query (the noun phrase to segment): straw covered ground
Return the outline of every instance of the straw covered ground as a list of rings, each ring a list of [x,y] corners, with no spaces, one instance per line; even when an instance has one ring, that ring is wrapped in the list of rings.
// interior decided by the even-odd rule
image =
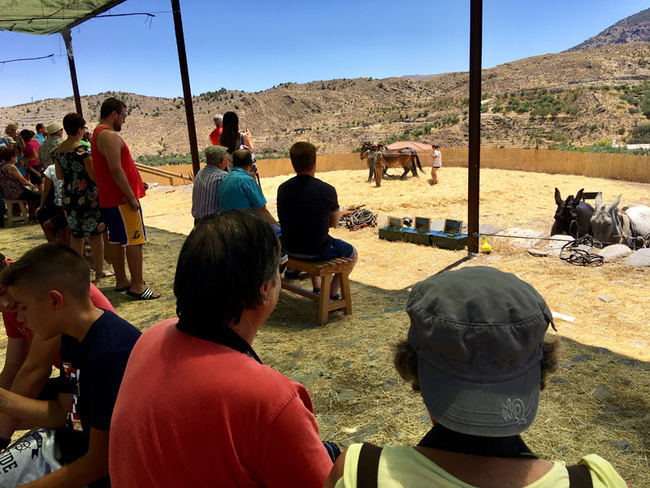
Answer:
[[[429,419],[420,398],[399,379],[392,365],[390,345],[405,338],[409,320],[404,309],[411,285],[449,266],[489,265],[518,275],[538,289],[554,311],[575,317],[575,322],[556,321],[561,348],[560,366],[543,392],[537,420],[523,438],[542,457],[574,462],[587,453],[597,453],[609,460],[631,486],[648,486],[650,442],[650,348],[648,292],[649,269],[628,267],[624,262],[606,263],[601,267],[580,267],[567,264],[551,253],[548,257],[533,257],[525,251],[530,247],[546,249],[547,241],[534,244],[503,238],[489,238],[494,252],[458,264],[467,253],[379,240],[375,228],[352,232],[337,228],[332,234],[350,241],[360,252],[360,260],[352,275],[353,315],[331,314],[327,326],[316,326],[316,305],[302,298],[282,291],[277,308],[259,333],[254,346],[263,361],[306,386],[311,395],[322,438],[345,445],[365,439],[375,443],[415,443],[429,428]],[[593,178],[486,169],[481,172],[481,222],[517,233],[524,229],[549,233],[555,209],[553,190],[557,186],[565,197],[583,187],[587,191],[602,191],[606,202],[623,193],[622,205],[650,204],[650,185]],[[145,279],[163,298],[152,302],[134,302],[112,291],[112,282],[102,281],[99,285],[121,315],[143,330],[163,318],[174,316],[175,304],[172,289],[175,264],[184,237],[191,229],[191,187],[153,187],[142,203],[150,241],[145,247]],[[467,169],[445,168],[440,171],[440,185],[429,187],[425,177],[385,180],[380,189],[365,181],[367,171],[335,171],[317,175],[337,188],[341,205],[363,204],[373,212],[397,216],[466,219]],[[0,251],[15,257],[44,240],[38,226],[0,230]],[[276,189],[288,176],[262,179],[262,187],[274,214]]]

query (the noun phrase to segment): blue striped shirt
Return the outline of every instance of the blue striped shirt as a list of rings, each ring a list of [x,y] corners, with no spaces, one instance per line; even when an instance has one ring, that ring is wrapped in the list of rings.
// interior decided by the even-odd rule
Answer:
[[[197,219],[210,215],[215,214],[219,211],[219,188],[221,183],[228,173],[212,165],[207,165],[200,170],[194,178],[192,198],[192,216]]]

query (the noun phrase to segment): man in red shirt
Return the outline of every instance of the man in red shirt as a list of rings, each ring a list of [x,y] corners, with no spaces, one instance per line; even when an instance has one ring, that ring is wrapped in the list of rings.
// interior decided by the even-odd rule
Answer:
[[[116,291],[124,291],[131,297],[142,300],[156,299],[160,296],[147,287],[142,275],[143,259],[142,245],[145,241],[145,231],[139,199],[145,196],[146,185],[142,181],[128,147],[118,133],[126,119],[126,107],[124,103],[114,98],[108,98],[103,103],[100,110],[100,122],[93,132],[91,143],[91,151],[95,173],[100,208],[109,232],[109,240],[116,279]],[[128,263],[131,279],[127,278],[125,266],[125,256]]]
[[[213,118],[216,128],[209,134],[210,141],[212,145],[220,145],[220,137],[222,132],[223,114],[215,114]]]
[[[292,486],[306,488],[321,488],[332,464],[328,451],[319,438],[311,401],[305,387],[263,364],[252,347],[255,336],[275,307],[280,293],[280,246],[273,229],[257,211],[230,210],[217,217],[201,219],[185,241],[180,253],[174,282],[178,319],[168,319],[149,328],[138,341],[129,359],[112,416],[109,447],[109,470],[113,488],[184,487],[269,487]]]

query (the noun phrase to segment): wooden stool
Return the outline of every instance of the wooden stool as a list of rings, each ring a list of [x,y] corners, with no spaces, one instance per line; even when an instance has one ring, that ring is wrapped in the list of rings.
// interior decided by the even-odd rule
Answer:
[[[6,227],[12,227],[14,222],[24,221],[25,225],[29,223],[29,214],[25,202],[21,200],[15,200],[5,199],[5,205],[7,209],[6,214]],[[14,216],[13,213],[13,205],[17,205],[20,210],[20,215]]]
[[[301,261],[290,258],[288,260],[288,268],[302,271],[321,277],[321,290],[318,294],[290,283],[283,278],[281,288],[300,295],[319,303],[318,320],[321,325],[327,323],[329,311],[343,309],[345,314],[352,314],[352,308],[349,279],[349,275],[353,266],[353,260],[350,258],[336,258],[328,261],[310,262]],[[333,275],[338,276],[341,287],[341,299],[337,300],[330,300],[330,291]]]

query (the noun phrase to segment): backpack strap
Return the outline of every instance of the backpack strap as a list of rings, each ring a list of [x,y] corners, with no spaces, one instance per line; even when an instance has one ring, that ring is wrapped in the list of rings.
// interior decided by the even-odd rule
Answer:
[[[363,443],[359,454],[357,472],[357,488],[377,488],[378,468],[382,448],[369,443]]]
[[[593,484],[589,468],[585,465],[572,465],[566,467],[569,475],[569,488],[593,488]]]

